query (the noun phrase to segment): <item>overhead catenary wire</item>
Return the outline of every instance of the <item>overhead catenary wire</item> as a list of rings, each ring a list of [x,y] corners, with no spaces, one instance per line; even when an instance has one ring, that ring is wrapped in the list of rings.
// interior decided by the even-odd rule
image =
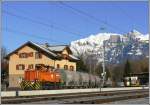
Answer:
[[[98,26],[98,28],[97,28],[99,30],[99,28],[102,24],[100,24],[99,22],[95,21],[92,20],[92,21],[88,21],[89,19],[88,18],[83,18],[83,21],[86,22],[84,24],[85,25],[85,28],[87,30],[87,24],[91,23],[92,25]],[[76,12],[74,10],[66,8],[63,5],[60,5],[59,8],[65,9],[67,11],[67,10],[70,11],[71,13]],[[81,16],[81,14],[80,13],[76,14],[76,17],[78,15],[78,16]],[[87,33],[87,35],[90,35],[91,33]],[[82,19],[81,17],[80,19]],[[71,11],[70,10],[71,10]],[[88,20],[87,20],[88,19]]]
[[[26,36],[35,38],[49,41],[56,43],[56,42],[59,43],[63,43],[64,45],[64,42],[61,42],[57,40],[55,40],[51,38],[38,36],[33,34],[29,34],[29,33],[15,30],[7,27],[3,27],[2,30],[4,31],[13,33],[18,34],[22,34]]]
[[[99,23],[101,23],[107,26],[112,28],[113,29],[118,31],[118,30],[125,33],[126,32],[122,29],[118,27],[116,27],[116,26],[109,23],[105,21],[103,21],[95,17],[94,16],[83,11],[71,6],[61,1],[59,3],[64,6],[71,9],[77,13],[81,14],[89,18],[90,18],[95,21]]]
[[[133,23],[133,27],[134,27],[134,23],[133,20],[134,20],[130,15],[129,16],[127,12],[126,14],[126,12],[122,7],[118,6],[116,6],[120,9],[117,10],[120,10],[122,14],[124,14],[130,21],[131,22]]]
[[[76,15],[81,16],[81,13],[75,11],[73,8],[69,9],[67,8],[69,7],[65,8],[67,7],[62,4],[61,5],[61,1],[60,4],[59,8],[60,8],[70,11],[70,13],[74,14],[72,13],[75,12],[76,12],[75,15],[78,16]],[[96,22],[92,20],[93,21],[88,21],[88,23],[90,23],[94,25],[100,26],[99,22],[98,24],[96,20]],[[87,24],[87,19],[84,18],[83,21],[85,21]]]
[[[55,25],[54,26],[56,26],[61,28],[64,29],[65,26],[65,32],[67,28],[67,32],[69,30],[69,32],[72,32],[72,34],[75,34],[75,37],[77,37],[77,36],[82,36],[85,37],[83,34],[81,34],[81,32],[78,32],[78,31],[74,31],[75,29],[70,29],[70,26],[68,27],[67,25],[61,24],[56,22],[56,21],[53,21],[49,19],[43,19],[43,17],[40,16],[38,16],[38,19],[44,20],[44,21],[48,21],[48,23],[50,23],[51,26]],[[28,14],[28,12],[24,10],[21,9],[17,9],[13,7],[10,7],[13,8],[14,10],[20,11],[21,13],[25,13]],[[37,19],[37,18],[34,18],[34,19]],[[50,27],[53,28],[53,27]],[[76,35],[78,35],[76,36]],[[54,12],[55,13],[55,12]],[[33,19],[33,18],[32,18]],[[73,30],[73,31],[72,31]],[[72,36],[73,36],[73,35]]]
[[[136,22],[135,22],[135,18],[132,16],[127,13],[129,12],[126,12],[126,10],[120,6],[118,5],[117,4],[117,8],[120,8],[116,10],[118,10],[129,19],[132,24],[133,30],[135,27],[135,23],[138,23]],[[141,25],[140,24],[140,26],[141,26]]]
[[[53,28],[51,23],[51,25],[47,23],[45,23],[35,19],[32,19],[28,17],[21,15],[23,16],[19,15],[18,15],[14,13],[13,13],[3,10],[2,12],[9,15],[16,17],[20,19],[28,20],[28,21],[38,24],[48,27],[61,31],[68,33],[71,33],[69,34],[73,35],[77,37],[79,37],[84,36],[79,33],[75,32],[73,32],[71,31],[63,28],[55,25],[53,23]]]

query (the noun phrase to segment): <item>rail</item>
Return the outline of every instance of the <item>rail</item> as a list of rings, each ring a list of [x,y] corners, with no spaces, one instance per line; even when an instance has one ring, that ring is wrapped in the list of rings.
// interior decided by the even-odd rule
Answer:
[[[106,97],[111,96],[115,96],[130,94],[136,94],[134,93],[142,94],[141,96],[149,95],[148,94],[148,89],[137,89],[135,90],[129,90],[113,91],[97,92],[81,93],[76,93],[64,94],[54,95],[40,96],[36,96],[28,97],[30,96],[26,97],[28,96],[21,97],[7,98],[2,98],[2,103],[4,104],[25,103],[34,102],[50,100],[71,99],[83,98],[87,99],[84,97],[90,97],[101,96]],[[86,100],[84,101],[85,103],[90,101],[91,100]],[[83,101],[79,101],[78,103],[79,103]],[[93,100],[97,101],[96,99]],[[69,103],[71,103],[70,101]]]

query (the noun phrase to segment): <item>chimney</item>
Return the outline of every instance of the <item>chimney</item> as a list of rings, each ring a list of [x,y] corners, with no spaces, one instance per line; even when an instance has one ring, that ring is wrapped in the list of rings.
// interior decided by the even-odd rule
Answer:
[[[47,43],[45,43],[45,47],[49,47],[49,44]]]

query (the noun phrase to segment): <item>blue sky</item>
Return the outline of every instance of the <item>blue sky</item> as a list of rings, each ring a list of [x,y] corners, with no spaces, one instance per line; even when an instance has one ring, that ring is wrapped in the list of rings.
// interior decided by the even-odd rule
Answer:
[[[87,37],[92,34],[96,34],[102,32],[108,32],[124,34],[134,29],[135,29],[144,34],[148,34],[148,2],[129,2],[124,2],[62,2],[64,3],[56,2],[3,2],[2,5],[2,44],[6,47],[9,52],[15,49],[24,43],[28,41],[32,41],[40,43],[61,44],[69,44],[71,41]],[[105,27],[105,30],[101,30],[102,27]]]

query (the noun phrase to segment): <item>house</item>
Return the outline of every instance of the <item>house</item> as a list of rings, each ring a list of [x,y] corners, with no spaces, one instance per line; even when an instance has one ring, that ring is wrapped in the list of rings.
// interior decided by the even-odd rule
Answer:
[[[136,86],[138,82],[138,85],[148,85],[149,83],[149,72],[142,72],[140,73],[130,73],[130,75],[126,77],[125,78],[125,84],[128,86],[132,85],[130,86]],[[127,83],[128,83],[128,84],[127,85]]]
[[[22,45],[18,48],[7,55],[6,57],[9,61],[9,87],[19,87],[19,83],[20,79],[24,76],[24,70],[31,69],[37,69],[39,64],[42,64],[51,67],[60,69],[64,69],[69,70],[76,71],[76,63],[79,59],[72,55],[72,51],[70,49],[68,45],[58,45],[52,46],[46,43],[47,44],[39,44],[29,41]]]

